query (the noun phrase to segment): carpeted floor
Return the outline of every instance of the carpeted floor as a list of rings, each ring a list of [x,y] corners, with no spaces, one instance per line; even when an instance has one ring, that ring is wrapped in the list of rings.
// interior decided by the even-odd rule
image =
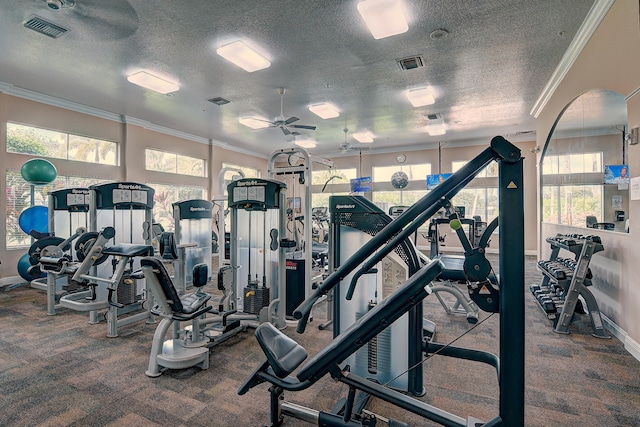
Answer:
[[[43,292],[25,286],[0,293],[0,395],[0,426],[260,426],[268,422],[269,398],[266,383],[241,396],[237,395],[238,386],[264,358],[250,330],[210,350],[210,368],[205,371],[195,368],[166,372],[158,378],[149,378],[144,375],[155,325],[140,323],[120,328],[118,338],[106,338],[106,323],[89,324],[86,315],[63,309],[55,316],[46,316],[46,297]],[[640,426],[640,363],[629,354],[617,339],[603,340],[591,336],[588,316],[574,323],[570,335],[556,335],[527,290],[526,295],[526,426]],[[497,414],[499,390],[495,371],[488,366],[437,356],[425,361],[424,368],[425,401],[462,417],[472,416],[487,421]],[[345,391],[342,385],[325,378],[309,389],[284,395],[287,400],[327,411]],[[448,316],[434,297],[425,300],[425,315],[437,324],[437,341],[447,343],[471,329],[464,316]],[[482,313],[480,325],[456,341],[456,345],[497,352],[499,316]],[[293,326],[285,329],[313,355],[331,340],[331,332],[309,327],[304,335],[296,334]],[[369,406],[371,410],[384,416],[402,419],[412,426],[436,425],[375,399]],[[527,285],[540,282],[533,257],[527,257]],[[324,303],[316,309],[313,325],[319,324],[325,315]],[[284,426],[309,425],[299,420],[286,419]]]

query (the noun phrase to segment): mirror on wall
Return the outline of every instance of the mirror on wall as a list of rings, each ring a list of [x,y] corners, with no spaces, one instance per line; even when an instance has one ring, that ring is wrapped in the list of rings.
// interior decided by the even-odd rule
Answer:
[[[541,159],[542,209],[541,221],[548,223],[623,232],[628,231],[629,205],[629,171],[625,138],[627,129],[627,109],[624,95],[608,90],[592,90],[577,97],[559,116],[547,139]]]

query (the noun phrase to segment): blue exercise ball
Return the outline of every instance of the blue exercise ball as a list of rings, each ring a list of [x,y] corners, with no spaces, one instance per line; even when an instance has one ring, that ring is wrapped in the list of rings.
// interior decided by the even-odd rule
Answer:
[[[54,165],[49,161],[44,159],[36,158],[24,163],[21,168],[21,174],[24,180],[33,185],[44,185],[50,183],[56,179],[57,175],[57,171]]]
[[[29,234],[34,230],[40,233],[48,233],[48,208],[45,206],[31,206],[22,212],[19,217],[19,226],[24,233]]]
[[[35,278],[29,275],[27,271],[30,266],[31,268],[31,264],[29,258],[29,254],[25,253],[19,260],[17,265],[18,273],[21,277],[27,281],[31,281]]]

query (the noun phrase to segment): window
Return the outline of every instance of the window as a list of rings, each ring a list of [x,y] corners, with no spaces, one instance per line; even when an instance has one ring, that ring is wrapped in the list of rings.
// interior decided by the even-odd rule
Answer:
[[[498,215],[498,192],[497,187],[488,187],[486,188],[465,188],[459,191],[452,199],[452,206],[465,206],[465,218],[472,218],[475,216],[480,216],[482,221],[489,222]]]
[[[349,190],[350,180],[357,177],[357,172],[356,168],[340,169],[333,169],[312,171],[312,207],[329,207],[329,197],[332,195],[349,195]]]
[[[602,185],[575,185],[549,186],[545,185],[543,188],[543,204],[542,221],[545,222],[583,227],[586,225],[586,216],[594,215],[598,218],[602,218],[603,204]]]
[[[331,169],[316,171],[312,171],[312,185],[318,185],[323,186],[327,184],[325,191],[329,189],[332,184],[349,184],[351,179],[355,179],[357,176],[356,168],[350,168],[348,169]],[[319,190],[323,190],[321,186]]]
[[[348,195],[350,192],[338,192],[334,193],[316,193],[312,194],[312,207],[329,207],[329,200],[330,196],[337,195]]]
[[[372,193],[372,201],[383,211],[388,214],[390,206],[411,206],[427,194],[427,190],[409,191],[376,191]]]
[[[153,215],[154,213],[154,222],[159,223],[164,227],[165,231],[174,231],[174,226],[173,209],[172,204],[175,202],[196,199],[203,199],[206,194],[205,188],[192,186],[155,184],[146,184],[155,189]]]
[[[7,249],[13,249],[23,247],[27,247],[31,245],[31,237],[23,232],[19,225],[19,219],[21,212],[31,206],[31,191],[33,187],[33,205],[39,205],[46,206],[48,202],[47,197],[50,192],[59,189],[77,187],[85,188],[98,183],[105,182],[105,180],[92,179],[88,178],[59,176],[52,182],[43,186],[32,186],[23,179],[19,171],[11,170],[6,170],[6,204],[7,208],[6,223],[6,235],[5,237]]]
[[[492,162],[482,170],[475,176],[481,178],[492,177],[498,177],[498,162]],[[452,161],[452,173],[455,173],[468,163],[468,161]]]
[[[571,174],[590,173],[599,173],[603,172],[603,152],[595,153],[581,153],[577,154],[549,155],[545,156],[543,164],[543,175]]]
[[[85,162],[112,165],[118,165],[118,144],[114,142],[33,127],[11,123],[7,123],[7,145],[6,150],[11,153],[26,154]]]
[[[229,163],[223,163],[222,166],[224,168],[229,168],[239,170],[243,172],[246,178],[259,178],[260,174],[258,169],[247,167],[237,165]],[[230,182],[233,177],[234,173],[230,171],[225,173],[224,179]]]
[[[202,177],[206,177],[206,169],[205,160],[188,156],[179,155],[179,154],[150,149],[145,149],[145,162],[146,170],[169,173]]]
[[[427,175],[431,174],[431,164],[422,164],[408,165],[402,164],[404,165],[375,167],[372,168],[372,182],[383,182],[387,183],[391,181],[392,176],[395,172],[402,171],[407,174],[409,181],[424,181]]]

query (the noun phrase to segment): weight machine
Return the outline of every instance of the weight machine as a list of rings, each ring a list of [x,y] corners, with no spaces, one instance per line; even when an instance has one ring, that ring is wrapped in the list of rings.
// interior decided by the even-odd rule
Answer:
[[[153,300],[145,285],[139,262],[139,257],[153,254],[152,237],[151,232],[154,189],[143,184],[124,182],[94,185],[89,187],[89,211],[90,231],[84,234],[76,243],[85,255],[80,265],[73,274],[72,281],[89,286],[90,291],[76,292],[65,295],[60,299],[60,305],[66,308],[89,313],[91,323],[97,323],[102,319],[97,310],[106,309],[107,337],[118,337],[118,327],[142,320],[152,323],[156,322],[148,309],[153,305]],[[106,243],[111,240],[115,243],[107,248]],[[111,255],[111,263],[104,262]],[[120,317],[128,313],[128,317]],[[148,304],[143,307],[145,300]]]
[[[195,265],[204,264],[207,268],[208,277],[210,277],[212,254],[212,235],[213,203],[206,200],[194,199],[172,203],[175,232],[161,232],[159,240],[159,251],[163,259],[173,260],[174,272],[173,282],[177,289],[179,295],[184,295],[189,287],[193,286],[193,269]]]
[[[285,253],[290,244],[286,237],[285,196],[286,186],[279,181],[248,178],[232,181],[228,186],[229,207],[231,218],[231,263],[227,271],[231,271],[231,292],[226,299],[229,310],[238,310],[253,317],[260,322],[270,322],[280,329],[286,327],[285,312],[287,294],[286,290],[285,261]]]
[[[70,188],[53,191],[48,195],[48,227],[49,233],[32,244],[29,250],[29,260],[32,265],[29,269],[30,275],[40,277],[42,273],[42,267],[39,260],[43,257],[64,257],[69,261],[78,260],[77,249],[73,242],[84,235],[89,225],[88,211],[89,205],[88,188]],[[30,286],[37,289],[47,291],[47,315],[56,315],[56,308],[60,307],[57,303],[60,297],[67,292],[75,290],[76,286],[68,281],[69,275],[64,274],[58,275],[49,271],[45,278],[39,278],[30,282]]]
[[[333,167],[333,162],[327,159],[309,155],[307,151],[299,147],[275,150],[270,156],[268,162],[268,178],[286,183],[287,220],[286,238],[289,246],[286,257],[287,268],[286,273],[286,287],[287,297],[286,314],[291,318],[294,308],[306,298],[311,293],[313,284],[322,280],[323,271],[313,269],[312,250],[312,193],[311,189],[313,162],[328,167]]]
[[[500,388],[499,415],[485,423],[470,416],[465,419],[351,372],[344,362],[353,353],[368,343],[423,300],[432,292],[430,283],[440,275],[444,267],[441,261],[436,259],[424,266],[383,301],[367,312],[348,329],[302,366],[307,356],[306,350],[289,337],[266,324],[256,329],[256,337],[266,357],[237,391],[241,395],[262,382],[270,382],[271,413],[270,426],[281,426],[285,414],[324,426],[376,426],[376,416],[367,414],[353,414],[356,392],[363,392],[445,426],[467,427],[523,426],[524,422],[524,225],[523,164],[520,150],[502,137],[495,137],[487,148],[448,179],[417,202],[365,244],[328,277],[293,313],[298,320],[297,332],[304,333],[313,305],[355,270],[354,278],[368,272],[440,209],[492,161],[497,161],[499,171],[500,265],[499,284],[490,281],[491,266],[485,256],[484,248],[473,247],[466,237],[454,212],[450,224],[462,241],[465,252],[464,271],[469,282],[468,289],[471,297],[482,310],[500,314],[500,359],[488,352],[435,343],[425,342],[424,352],[486,363],[496,368]],[[336,414],[319,411],[284,402],[283,390],[298,391],[310,387],[327,374],[349,387],[349,392],[343,413]]]

